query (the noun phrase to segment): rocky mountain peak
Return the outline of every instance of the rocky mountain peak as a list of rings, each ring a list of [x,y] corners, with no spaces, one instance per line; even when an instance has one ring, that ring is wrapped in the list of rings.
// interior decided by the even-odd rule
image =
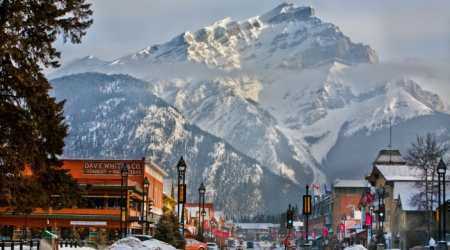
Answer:
[[[275,24],[285,22],[305,21],[307,19],[315,17],[315,10],[311,7],[298,7],[291,3],[283,3],[274,9],[260,16],[260,20],[266,23]]]

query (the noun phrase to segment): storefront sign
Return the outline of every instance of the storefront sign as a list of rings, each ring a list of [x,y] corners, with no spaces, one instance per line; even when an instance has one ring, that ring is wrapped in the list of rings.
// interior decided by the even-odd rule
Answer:
[[[89,226],[106,226],[107,224],[107,222],[105,221],[70,221],[70,225],[74,225]]]
[[[83,161],[83,174],[90,174],[113,175],[120,175],[120,171],[124,163],[127,165],[129,175],[140,176],[143,174],[143,169],[142,162],[117,162],[93,160],[94,161]]]

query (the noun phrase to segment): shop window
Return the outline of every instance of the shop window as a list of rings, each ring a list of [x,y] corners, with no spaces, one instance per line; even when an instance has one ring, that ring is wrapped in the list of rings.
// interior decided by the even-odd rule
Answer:
[[[102,209],[104,208],[105,200],[104,198],[85,198],[84,201],[84,208],[89,208]]]
[[[63,228],[61,232],[61,235],[63,239],[65,239],[69,238],[69,228]]]
[[[120,209],[119,203],[119,199],[117,198],[111,198],[107,200],[108,204],[108,208],[111,209]]]

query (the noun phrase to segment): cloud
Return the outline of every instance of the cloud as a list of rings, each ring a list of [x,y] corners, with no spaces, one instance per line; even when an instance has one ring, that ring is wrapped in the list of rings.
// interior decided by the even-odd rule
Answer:
[[[418,58],[406,58],[408,59],[386,62],[382,62],[378,64],[363,64],[353,67],[346,68],[343,72],[346,76],[355,81],[367,82],[368,81],[372,82],[387,81],[396,78],[408,78],[416,82],[425,90],[438,94],[447,104],[450,103],[450,59],[437,62],[426,61]]]

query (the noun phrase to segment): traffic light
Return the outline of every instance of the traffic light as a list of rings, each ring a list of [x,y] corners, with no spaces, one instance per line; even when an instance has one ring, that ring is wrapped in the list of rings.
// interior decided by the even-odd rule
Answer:
[[[385,222],[385,209],[384,204],[380,204],[379,207],[379,221],[383,222],[384,220]]]
[[[152,207],[153,203],[153,199],[149,199],[148,205],[148,209],[147,213],[150,214],[151,214]]]
[[[439,222],[440,220],[440,210],[438,207],[436,210],[436,221]]]
[[[448,200],[446,201],[447,205],[447,210],[450,211],[450,201]]]
[[[287,228],[292,228],[293,226],[293,211],[287,211]]]

